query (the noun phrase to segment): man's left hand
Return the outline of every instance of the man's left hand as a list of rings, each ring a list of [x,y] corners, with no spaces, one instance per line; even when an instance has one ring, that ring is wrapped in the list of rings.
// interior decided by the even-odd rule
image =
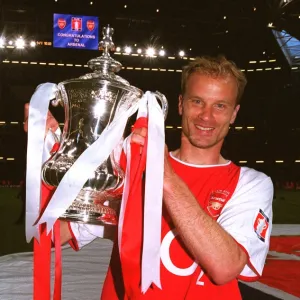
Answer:
[[[175,173],[171,165],[169,159],[169,155],[168,148],[165,144],[164,163],[164,185],[168,183],[170,183],[171,180],[173,180]],[[131,142],[139,145],[142,147],[144,146],[146,135],[147,137],[147,128],[138,128],[132,131]]]

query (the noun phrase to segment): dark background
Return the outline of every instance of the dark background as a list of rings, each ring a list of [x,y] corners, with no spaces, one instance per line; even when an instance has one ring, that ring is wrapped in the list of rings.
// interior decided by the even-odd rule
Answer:
[[[66,66],[66,64],[86,64],[88,60],[102,54],[96,51],[63,49],[54,48],[48,43],[52,42],[53,13],[66,13],[99,16],[100,27],[110,24],[115,30],[114,39],[116,46],[121,46],[123,52],[126,45],[131,46],[135,54],[138,47],[144,49],[150,45],[159,49],[162,45],[167,53],[166,57],[149,58],[129,55],[112,55],[126,67],[119,74],[133,85],[145,90],[157,90],[165,94],[171,107],[166,124],[176,128],[167,130],[167,143],[172,150],[179,144],[180,130],[175,127],[181,125],[177,112],[177,101],[180,90],[180,72],[169,72],[125,69],[129,67],[133,67],[181,70],[191,57],[222,54],[236,62],[239,67],[244,70],[249,82],[244,95],[240,112],[234,126],[244,127],[240,130],[232,128],[223,148],[224,155],[235,162],[247,161],[246,165],[263,171],[272,177],[274,181],[300,180],[300,163],[295,162],[300,156],[300,90],[298,70],[292,70],[271,32],[270,23],[278,30],[285,30],[296,37],[300,36],[299,1],[235,0],[167,1],[114,1],[92,1],[46,0],[40,1],[0,0],[0,35],[9,40],[14,40],[21,35],[28,43],[32,40],[39,41],[41,45],[34,48],[28,47],[24,49],[6,48],[0,49],[0,121],[6,121],[0,125],[0,180],[7,179],[17,182],[24,177],[25,165],[26,136],[22,129],[24,103],[28,102],[37,85],[44,82],[58,82],[85,74],[91,70],[83,67]],[[52,109],[56,117],[63,123],[63,112],[59,109]],[[187,59],[179,57],[178,51],[184,49]],[[21,62],[38,62],[35,65]],[[285,163],[275,163],[281,159]],[[172,55],[176,59],[167,59]],[[62,62],[65,66],[56,66]],[[54,67],[47,63],[55,63]],[[253,126],[254,130],[246,129]],[[265,163],[256,163],[261,160]]]
[[[178,1],[112,0],[108,1],[66,0],[0,0],[0,36],[13,41],[21,35],[27,42],[38,41],[38,45],[34,48],[27,46],[23,49],[0,47],[0,183],[18,184],[25,177],[26,135],[23,131],[23,108],[25,103],[29,101],[37,85],[44,82],[58,82],[79,76],[89,72],[88,68],[73,66],[77,64],[84,65],[90,59],[100,55],[97,51],[58,49],[52,47],[53,13],[60,13],[99,16],[101,28],[109,23],[115,29],[114,42],[124,50],[124,46],[131,46],[134,54],[138,48],[146,49],[150,45],[158,49],[163,46],[167,53],[165,57],[150,58],[128,55],[113,55],[125,68],[119,74],[133,85],[144,90],[157,90],[165,94],[169,102],[170,107],[166,125],[174,127],[166,129],[167,143],[172,150],[178,146],[180,138],[180,119],[177,113],[177,101],[180,90],[180,69],[189,62],[189,58],[204,55],[224,54],[244,70],[248,79],[248,83],[237,120],[226,139],[223,149],[223,154],[238,164],[242,161],[248,161],[245,165],[266,172],[272,179],[278,188],[288,181],[300,182],[300,163],[294,162],[300,159],[300,77],[298,69],[292,69],[272,35],[272,28],[286,31],[295,37],[300,39],[300,0],[224,0]],[[276,299],[241,284],[243,299]],[[63,110],[57,108],[51,110],[59,121],[63,123]],[[159,71],[126,69],[129,68],[141,68],[175,70],[165,72]],[[178,56],[179,50],[184,50],[186,59]],[[168,55],[176,58],[168,59]],[[284,163],[276,163],[277,159]]]

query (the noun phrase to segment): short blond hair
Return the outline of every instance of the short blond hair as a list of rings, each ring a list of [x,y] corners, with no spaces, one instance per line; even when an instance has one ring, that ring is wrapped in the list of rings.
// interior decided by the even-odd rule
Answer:
[[[225,78],[229,76],[236,80],[237,85],[238,89],[237,102],[236,104],[240,103],[240,101],[244,92],[245,87],[247,83],[247,80],[243,72],[237,67],[235,63],[226,59],[225,56],[212,57],[208,56],[204,56],[202,57],[198,57],[193,61],[189,64],[183,68],[182,76],[181,81],[181,92],[183,96],[186,90],[186,85],[189,78],[193,73],[197,73],[213,77],[214,78],[222,77]]]

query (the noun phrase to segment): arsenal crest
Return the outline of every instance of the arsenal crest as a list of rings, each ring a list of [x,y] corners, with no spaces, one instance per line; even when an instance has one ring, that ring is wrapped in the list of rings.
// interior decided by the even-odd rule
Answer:
[[[213,218],[215,218],[219,217],[220,214],[222,209],[226,202],[229,195],[229,192],[224,190],[217,190],[211,192],[207,208],[208,211]]]
[[[269,219],[260,208],[259,212],[256,217],[254,224],[254,230],[258,237],[261,241],[265,242],[266,235],[269,225]]]
[[[82,18],[72,17],[71,24],[71,29],[74,31],[82,31]]]
[[[90,31],[94,30],[95,26],[95,21],[91,20],[88,20],[86,25],[88,30]]]
[[[64,29],[66,25],[66,20],[62,18],[59,18],[57,22],[58,26],[60,29]]]

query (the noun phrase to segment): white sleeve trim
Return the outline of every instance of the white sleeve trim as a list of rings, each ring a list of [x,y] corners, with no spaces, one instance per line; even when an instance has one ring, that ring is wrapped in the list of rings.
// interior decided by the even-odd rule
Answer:
[[[236,189],[231,198],[225,206],[218,220],[218,222],[247,252],[249,256],[249,262],[242,271],[240,275],[244,277],[251,278],[257,277],[257,274],[261,275],[262,273],[266,257],[268,252],[272,227],[272,212],[273,190],[273,184],[270,178],[263,173],[257,171],[246,167],[242,167],[239,180]],[[269,220],[269,225],[266,232],[264,241],[260,240],[254,229],[254,224],[260,210],[262,210]],[[251,269],[254,268],[256,272]]]
[[[114,240],[116,234],[117,226],[111,225],[96,225],[80,223],[70,222],[70,225],[74,236],[77,242],[78,248],[80,249],[85,246],[92,242],[97,238],[102,238],[107,239]],[[107,201],[103,204],[112,208],[113,208],[117,213],[119,208],[120,202],[118,201]]]
[[[70,225],[75,238],[76,238],[77,244],[79,249],[87,245],[93,241],[98,237],[103,238],[104,234],[104,226],[93,225],[89,224],[84,224],[80,223],[70,222]]]

